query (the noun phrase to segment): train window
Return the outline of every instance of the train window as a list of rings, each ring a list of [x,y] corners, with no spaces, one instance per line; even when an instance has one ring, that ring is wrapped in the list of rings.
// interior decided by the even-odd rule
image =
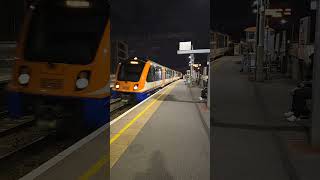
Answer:
[[[168,79],[172,77],[172,70],[168,69],[167,68],[166,75],[166,79]]]
[[[145,64],[144,62],[139,62],[139,64],[132,64],[129,62],[125,62],[120,65],[118,76],[118,80],[121,81],[125,81],[138,82],[140,79],[142,72],[144,68]]]
[[[147,77],[147,82],[154,82],[155,81],[154,77],[155,79],[155,68],[152,66],[150,66]]]
[[[158,66],[155,68],[155,81],[163,80],[162,79],[162,68]]]
[[[251,40],[255,39],[255,32],[248,32],[248,39]]]
[[[109,18],[109,6],[105,0],[98,0],[92,1],[91,6],[84,8],[67,7],[64,0],[57,0],[53,1],[45,0],[39,3],[33,12],[29,30],[26,36],[25,58],[30,61],[38,61],[58,63],[77,64],[88,64],[94,60],[96,53]]]

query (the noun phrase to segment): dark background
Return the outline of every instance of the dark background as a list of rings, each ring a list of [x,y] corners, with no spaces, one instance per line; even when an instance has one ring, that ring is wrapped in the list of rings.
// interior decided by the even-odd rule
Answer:
[[[18,35],[24,12],[24,0],[1,0],[0,3],[0,41],[15,41]]]
[[[211,29],[217,31],[223,32],[231,35],[233,40],[239,41],[242,36],[244,38],[243,30],[248,27],[255,26],[256,20],[256,15],[251,11],[255,8],[250,7],[254,0],[211,0]],[[298,30],[299,19],[312,13],[309,9],[310,5],[310,0],[270,0],[271,8],[292,8],[292,15],[284,18],[289,22],[284,25],[282,25],[279,23],[282,18],[272,18],[270,22],[270,26],[278,30],[283,29],[290,29],[293,22],[295,25],[295,31],[299,31]]]
[[[209,48],[210,11],[210,0],[120,0],[111,0],[111,9],[112,39],[127,40],[129,43],[130,56],[149,57],[160,64],[183,71],[188,69],[188,55],[176,55],[179,41],[192,41],[195,49],[204,48]],[[1,0],[0,5],[0,41],[15,41],[18,36],[24,13],[24,0]],[[207,55],[196,55],[196,62],[206,63]]]
[[[177,55],[178,45],[179,41],[192,41],[195,49],[205,48],[209,48],[210,11],[210,0],[133,0],[112,0],[111,5],[112,10],[111,14],[112,34],[111,38],[128,40],[130,52],[129,56],[150,57],[155,61],[166,66],[179,70],[184,71],[188,68],[188,62],[189,60],[187,55]],[[207,54],[205,55],[196,55],[196,62],[206,63],[207,59]]]

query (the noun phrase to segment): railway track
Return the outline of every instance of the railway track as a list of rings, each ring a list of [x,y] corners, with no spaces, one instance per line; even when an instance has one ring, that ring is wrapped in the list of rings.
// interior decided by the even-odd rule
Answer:
[[[58,140],[54,132],[42,131],[34,130],[32,126],[27,130],[30,135],[24,136],[24,138],[13,141],[16,143],[10,143],[11,146],[14,146],[12,150],[6,153],[0,152],[0,179],[18,179],[38,167],[75,143],[79,140],[83,138],[83,136],[74,137],[70,137]],[[29,131],[36,131],[32,133]]]
[[[45,142],[51,133],[49,132],[36,130],[34,127],[29,127],[31,128],[27,128],[23,131],[16,133],[8,135],[2,138],[0,138],[0,145],[1,143],[0,152],[0,161],[3,161],[10,156],[14,155],[14,154],[25,150],[29,148],[33,148],[35,146],[40,143]]]
[[[113,113],[129,105],[130,104],[129,101],[125,100],[123,100],[120,98],[112,100],[111,99],[110,108],[110,113]]]
[[[11,134],[24,129],[25,128],[32,126],[34,123],[34,118],[29,116],[23,117],[25,118],[17,119],[11,119],[7,118],[7,114],[4,114],[0,121],[0,138],[7,135]]]
[[[33,144],[37,143],[42,140],[50,134],[52,132],[48,131],[40,130],[35,124],[34,118],[31,116],[16,120],[14,120],[5,118],[0,121],[0,161],[5,158],[23,149],[33,145]]]
[[[85,136],[85,134],[81,135],[74,135],[66,137],[61,138],[56,135],[56,131],[47,129],[40,128],[36,124],[32,117],[23,121],[21,120],[7,120],[5,119],[0,121],[0,137],[0,179],[18,179],[39,166],[67,148]]]
[[[120,99],[116,99],[112,101],[111,100],[110,107],[110,121],[111,121],[117,117],[124,113],[137,104],[135,103],[131,103],[128,101],[123,100],[119,98]]]
[[[7,111],[1,111],[0,114],[0,160],[16,152],[33,145],[33,144],[43,140],[53,132],[46,131],[42,131],[35,125],[35,121],[33,116],[27,116],[21,119],[16,120],[7,118]],[[110,104],[111,110],[110,108],[111,113],[116,114],[119,112],[125,111],[129,104],[128,102],[120,99],[113,99]]]
[[[62,139],[57,139],[54,131],[50,131],[40,130],[35,124],[32,116],[22,120],[8,120],[6,111],[2,111],[3,117],[2,119],[0,111],[0,179],[18,179],[39,166],[70,146],[85,136],[86,135],[75,137],[70,137]],[[111,100],[110,109],[111,119],[113,119],[126,111],[135,105],[119,98]]]
[[[6,110],[0,110],[0,120],[6,118],[8,114],[8,111]]]

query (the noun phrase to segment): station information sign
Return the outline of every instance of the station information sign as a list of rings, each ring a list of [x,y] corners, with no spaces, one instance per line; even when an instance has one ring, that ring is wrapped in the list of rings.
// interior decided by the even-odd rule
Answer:
[[[179,50],[181,51],[185,51],[192,50],[192,46],[191,41],[187,41],[189,42],[179,42]]]

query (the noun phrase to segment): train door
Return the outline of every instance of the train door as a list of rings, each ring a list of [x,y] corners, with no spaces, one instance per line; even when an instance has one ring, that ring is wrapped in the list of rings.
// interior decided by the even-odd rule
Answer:
[[[164,87],[166,83],[166,72],[168,69],[164,67],[162,67],[162,80],[161,87]]]

